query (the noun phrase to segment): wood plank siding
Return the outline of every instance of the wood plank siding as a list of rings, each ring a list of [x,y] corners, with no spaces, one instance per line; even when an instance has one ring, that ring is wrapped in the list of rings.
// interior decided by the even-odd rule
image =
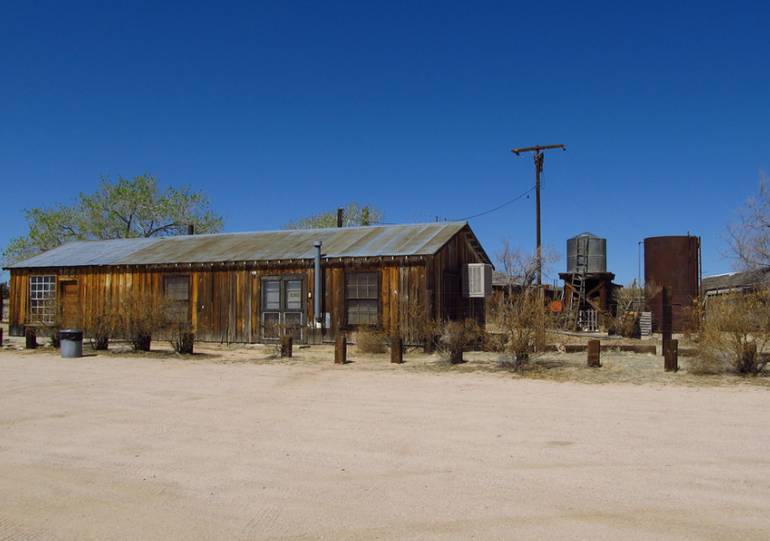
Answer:
[[[111,307],[118,309],[126,305],[129,294],[145,294],[160,301],[164,296],[164,277],[173,275],[189,277],[190,321],[198,341],[259,343],[263,336],[261,317],[263,279],[268,277],[297,278],[302,280],[304,323],[313,321],[314,282],[312,261],[297,260],[289,263],[267,262],[247,262],[236,264],[218,264],[41,268],[12,268],[10,284],[10,326],[13,334],[22,334],[24,325],[34,323],[29,316],[29,277],[33,275],[55,275],[57,296],[64,281],[76,281],[82,327],[88,330],[96,316]],[[467,228],[454,236],[433,256],[324,259],[323,265],[323,294],[322,311],[329,314],[330,328],[324,330],[323,340],[332,340],[339,329],[354,330],[346,321],[345,272],[375,272],[379,278],[378,326],[387,333],[401,331],[417,340],[416,330],[422,320],[471,317],[483,323],[484,299],[463,299],[459,280],[466,263],[485,262],[473,245],[473,234]]]

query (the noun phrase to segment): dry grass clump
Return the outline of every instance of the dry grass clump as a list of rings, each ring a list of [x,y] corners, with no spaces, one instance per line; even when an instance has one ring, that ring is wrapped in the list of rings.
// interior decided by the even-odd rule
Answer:
[[[698,356],[689,362],[689,370],[694,373],[706,374],[723,373],[727,371],[745,375],[756,375],[764,369],[766,362],[761,354],[770,340],[770,292],[765,289],[749,293],[728,295],[711,299],[697,318],[696,340],[698,345]]]
[[[356,345],[359,351],[363,353],[375,354],[386,353],[387,338],[384,332],[371,327],[366,327],[357,331],[356,336]]]

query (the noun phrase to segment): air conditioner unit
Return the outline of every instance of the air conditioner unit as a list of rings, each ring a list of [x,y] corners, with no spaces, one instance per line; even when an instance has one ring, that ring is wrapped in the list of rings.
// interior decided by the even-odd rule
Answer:
[[[465,266],[463,274],[463,295],[467,298],[483,298],[491,295],[492,289],[492,265],[481,263],[470,263]]]

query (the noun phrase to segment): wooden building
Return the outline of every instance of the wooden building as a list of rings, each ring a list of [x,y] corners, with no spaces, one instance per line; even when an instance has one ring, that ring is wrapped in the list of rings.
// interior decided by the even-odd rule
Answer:
[[[463,295],[463,274],[471,263],[492,263],[467,223],[446,222],[425,224],[178,236],[174,237],[72,242],[10,266],[10,333],[16,335],[23,334],[25,325],[49,324],[90,329],[97,314],[127,306],[128,296],[138,293],[173,304],[177,312],[184,315],[199,340],[222,342],[259,342],[277,338],[277,329],[290,328],[297,341],[332,340],[339,329],[348,331],[371,325],[389,333],[408,335],[424,321],[473,318],[483,323],[485,299]],[[320,307],[314,307],[316,242],[320,241]]]
[[[701,284],[701,293],[703,298],[707,302],[712,298],[724,295],[741,294],[751,293],[760,290],[770,288],[770,266],[749,271],[722,274],[703,277]]]

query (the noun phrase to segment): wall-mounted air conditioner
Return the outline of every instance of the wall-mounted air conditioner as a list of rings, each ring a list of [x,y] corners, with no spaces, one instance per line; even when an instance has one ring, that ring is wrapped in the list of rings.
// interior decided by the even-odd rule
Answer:
[[[491,295],[492,289],[492,265],[481,263],[470,263],[465,266],[463,273],[463,295],[467,298],[483,298]]]

